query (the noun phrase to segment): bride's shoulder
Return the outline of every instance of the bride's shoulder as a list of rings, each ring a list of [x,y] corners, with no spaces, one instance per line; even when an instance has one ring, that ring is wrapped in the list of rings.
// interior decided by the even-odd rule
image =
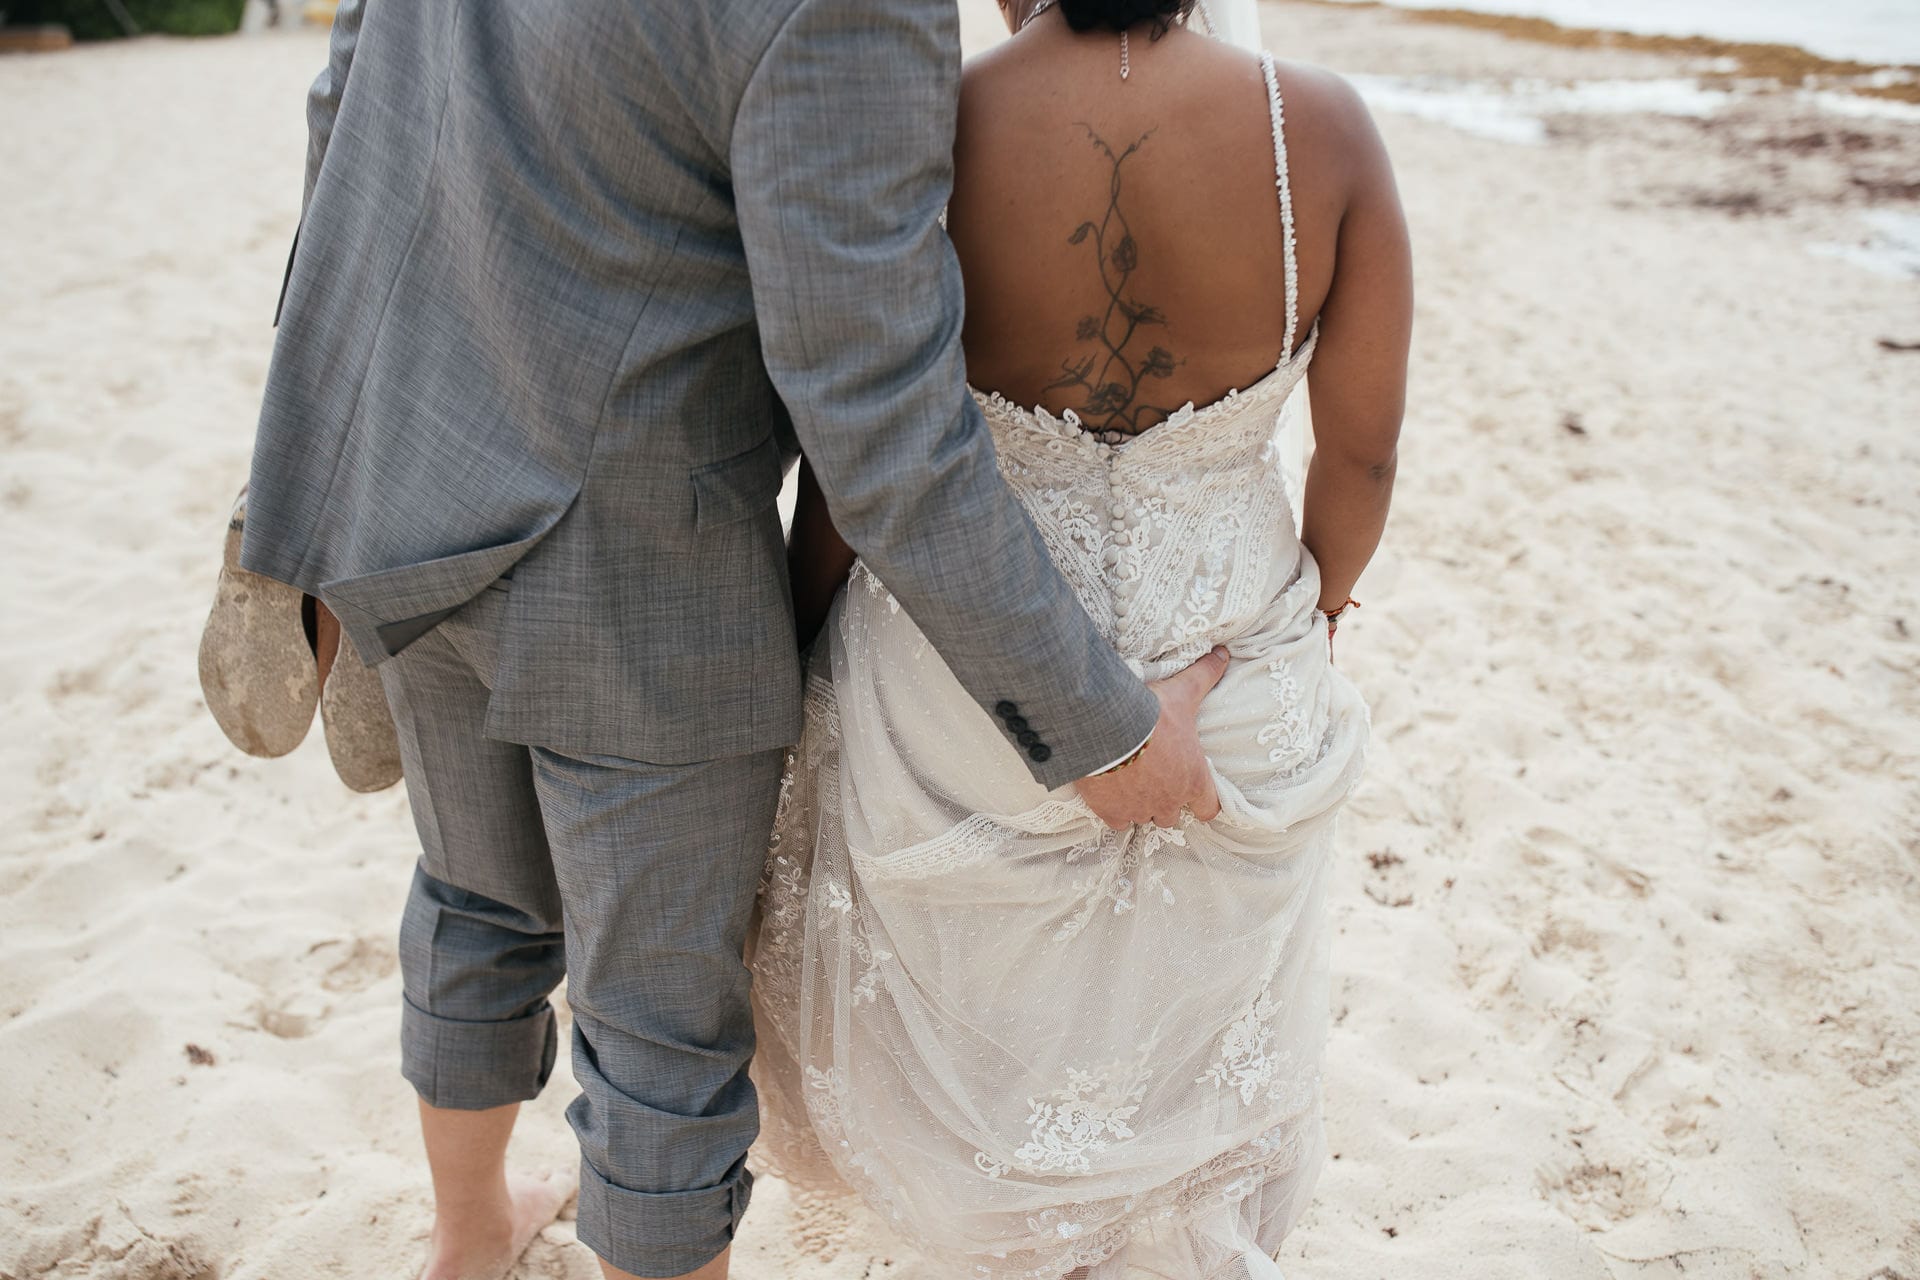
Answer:
[[[1276,84],[1282,97],[1290,130],[1296,122],[1341,131],[1360,129],[1372,131],[1371,115],[1358,91],[1347,78],[1328,68],[1315,64],[1275,57]]]
[[[1357,89],[1346,77],[1316,64],[1275,58],[1275,79],[1283,104],[1287,145],[1292,164],[1312,170],[1323,180],[1332,180],[1336,186],[1364,185],[1389,166],[1385,149],[1371,114]]]
[[[1345,77],[1325,66],[1273,55],[1277,86],[1284,103],[1290,127],[1299,116],[1304,124],[1309,117],[1329,128],[1352,128],[1371,119],[1357,90]],[[1258,93],[1264,84],[1263,53],[1194,34],[1184,41],[1183,79],[1196,91],[1231,98],[1241,97],[1250,85]]]
[[[1003,40],[981,51],[968,55],[962,63],[960,81],[963,93],[971,86],[977,87],[1007,73],[1010,66],[1019,60],[1014,42],[1010,40]]]
[[[1023,124],[1032,126],[1035,114],[1044,115],[1043,104],[1055,90],[1053,66],[1010,39],[968,57],[962,65],[958,98],[959,141],[964,149],[968,139],[1019,132]]]

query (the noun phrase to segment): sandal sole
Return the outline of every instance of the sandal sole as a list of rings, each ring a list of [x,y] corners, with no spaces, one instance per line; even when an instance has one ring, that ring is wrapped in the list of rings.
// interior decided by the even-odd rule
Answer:
[[[230,520],[215,597],[198,650],[198,672],[204,699],[217,724],[236,748],[255,757],[276,758],[293,751],[307,735],[320,699],[317,670],[302,618],[303,593],[296,588],[244,569],[239,563],[245,512],[243,497]]]
[[[401,780],[403,771],[396,731],[379,673],[363,663],[344,629],[340,634],[340,644],[320,698],[321,716],[332,764],[343,783],[356,792],[368,793],[387,789]]]

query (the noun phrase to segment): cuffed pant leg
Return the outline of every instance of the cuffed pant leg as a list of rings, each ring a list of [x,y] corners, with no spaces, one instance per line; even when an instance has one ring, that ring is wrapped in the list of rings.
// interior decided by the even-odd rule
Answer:
[[[564,973],[563,935],[525,912],[436,879],[417,866],[401,929],[404,1000],[402,1015],[402,1072],[424,1101],[436,1107],[466,1110],[484,1109],[536,1098],[550,1076],[557,1050],[556,1014],[547,998]]]
[[[431,1106],[456,1109],[483,1109],[532,1099],[550,1076],[556,1049],[555,1014],[547,998],[565,975],[562,910],[526,747],[489,740],[484,735],[491,632],[504,593],[492,591],[380,668],[398,733],[409,796],[423,850],[403,917],[399,947],[405,999],[402,1016],[402,1073]]]
[[[677,766],[570,756],[535,748],[535,776],[565,907],[569,1002],[574,1014],[573,1065],[583,1092],[567,1113],[583,1148],[578,1236],[604,1260],[639,1277],[677,1276],[700,1268],[729,1245],[749,1199],[751,1180],[743,1159],[758,1130],[757,1098],[746,1074],[754,1040],[743,948],[776,803],[782,752]]]
[[[613,1265],[633,1275],[645,1277],[682,1276],[697,1270],[730,1246],[749,1203],[752,1178],[742,1156],[717,1185],[687,1191],[643,1192],[618,1185],[600,1173],[583,1152],[580,1173],[578,1238]]]

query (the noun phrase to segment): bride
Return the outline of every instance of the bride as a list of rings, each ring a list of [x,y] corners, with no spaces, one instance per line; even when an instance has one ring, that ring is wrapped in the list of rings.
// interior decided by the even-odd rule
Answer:
[[[1334,818],[1359,777],[1368,729],[1363,699],[1331,663],[1332,630],[1385,524],[1403,397],[1412,296],[1405,229],[1383,147],[1353,93],[1331,74],[1253,53],[1252,5],[1194,12],[1177,0],[1011,0],[1011,39],[965,71],[949,228],[966,283],[965,356],[1002,468],[1082,602],[1139,676],[1155,681],[1222,647],[1228,666],[1198,721],[1222,808],[1216,819],[1108,830],[1072,790],[1040,787],[883,586],[834,535],[818,490],[804,479],[793,548],[798,613],[815,627],[804,737],[790,760],[762,889],[754,968],[764,1158],[773,1171],[816,1193],[849,1189],[954,1274],[1006,1280],[1273,1279],[1273,1254],[1307,1202],[1323,1158],[1319,1073],[1327,1016],[1327,896]],[[1296,526],[1279,417],[1310,367],[1316,445]]]

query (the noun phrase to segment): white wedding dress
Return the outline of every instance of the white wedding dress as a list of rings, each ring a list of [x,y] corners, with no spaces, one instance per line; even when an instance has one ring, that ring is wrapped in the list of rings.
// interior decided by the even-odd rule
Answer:
[[[765,877],[753,969],[763,1127],[756,1164],[814,1194],[848,1188],[949,1274],[1007,1280],[1276,1279],[1273,1254],[1305,1204],[1323,1160],[1319,1070],[1327,1022],[1326,891],[1334,817],[1361,774],[1368,719],[1360,694],[1330,663],[1316,564],[1298,541],[1276,438],[1280,413],[1311,361],[1318,329],[1294,352],[1296,267],[1278,85],[1267,60],[1285,252],[1288,357],[1259,383],[1115,444],[1096,439],[1076,421],[980,395],[1002,469],[1071,585],[1117,651],[1146,680],[1171,674],[1223,643],[1232,665],[1201,708],[1200,730],[1223,804],[1217,821],[1109,832],[1069,788],[1045,791],[877,578],[857,564],[812,655],[805,731],[787,772]]]

